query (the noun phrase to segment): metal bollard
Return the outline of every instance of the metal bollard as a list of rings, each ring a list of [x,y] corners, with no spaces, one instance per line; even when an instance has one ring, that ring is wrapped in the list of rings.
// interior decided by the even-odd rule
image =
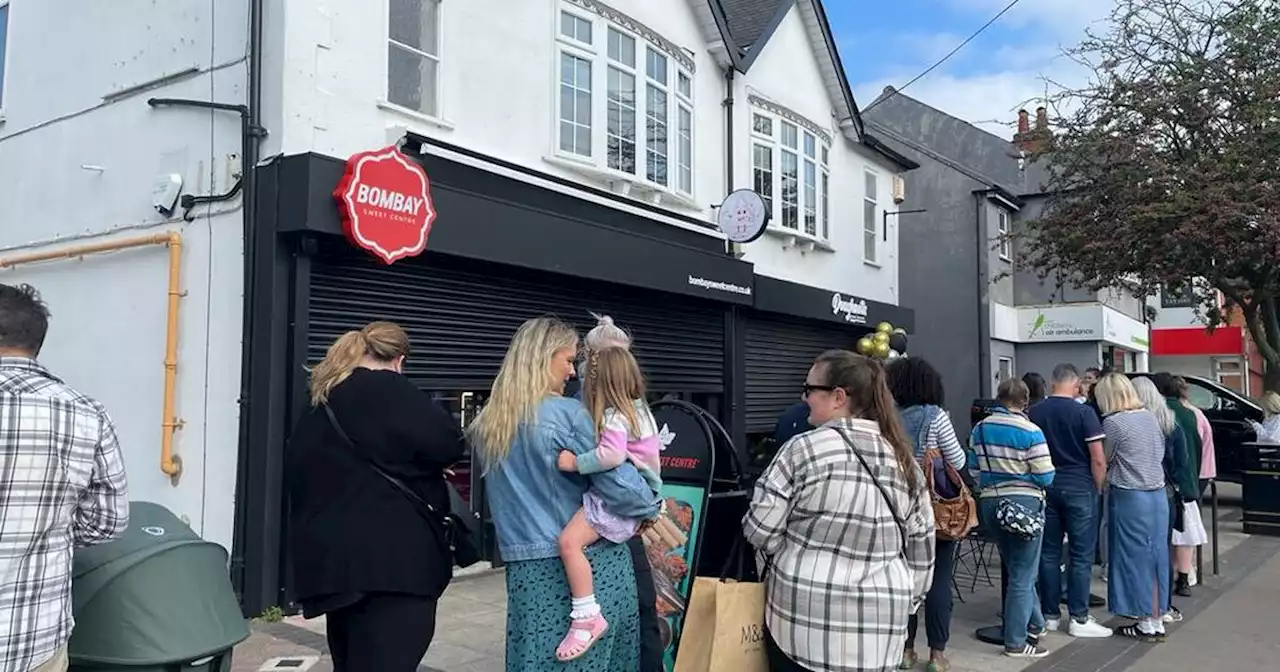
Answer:
[[[1213,574],[1217,577],[1220,573],[1219,534],[1219,503],[1216,479],[1212,479],[1209,484],[1211,493],[1212,539],[1212,560]]]

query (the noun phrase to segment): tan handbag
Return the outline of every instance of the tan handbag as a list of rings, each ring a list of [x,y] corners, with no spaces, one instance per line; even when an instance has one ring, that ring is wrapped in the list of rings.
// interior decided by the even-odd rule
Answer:
[[[971,492],[954,466],[947,462],[936,448],[925,449],[923,461],[924,471],[933,509],[937,538],[945,540],[956,540],[964,538],[977,524],[977,504]],[[939,495],[935,483],[935,465],[939,463],[944,465],[947,479],[958,489],[958,496],[951,498],[945,498]]]

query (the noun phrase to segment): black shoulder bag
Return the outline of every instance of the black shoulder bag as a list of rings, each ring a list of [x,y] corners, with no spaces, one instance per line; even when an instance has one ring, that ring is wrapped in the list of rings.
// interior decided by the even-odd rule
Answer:
[[[325,403],[324,409],[333,428],[353,455],[370,466],[372,470],[407,498],[446,547],[453,563],[464,568],[479,562],[481,558],[473,539],[473,529],[466,519],[455,510],[465,506],[450,483],[445,482],[450,501],[450,510],[442,513],[401,480],[384,469],[371,457],[361,452],[340,424],[331,408]]]

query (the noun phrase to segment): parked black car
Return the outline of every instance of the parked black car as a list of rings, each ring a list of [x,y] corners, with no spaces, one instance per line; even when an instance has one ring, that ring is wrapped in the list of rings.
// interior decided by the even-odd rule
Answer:
[[[1244,443],[1256,441],[1256,433],[1251,422],[1262,422],[1265,414],[1258,405],[1243,395],[1212,380],[1192,375],[1178,374],[1188,382],[1190,402],[1205,414],[1213,430],[1218,479],[1237,483],[1241,482],[1246,462],[1244,458]],[[1150,373],[1127,373],[1130,378],[1149,377]]]
[[[1256,403],[1239,393],[1216,382],[1197,376],[1179,374],[1188,382],[1190,402],[1203,411],[1213,430],[1218,479],[1237,483],[1241,482],[1246,462],[1243,453],[1245,443],[1257,440],[1251,421],[1262,423],[1265,414]],[[994,399],[976,398],[971,406],[971,423],[975,424],[987,415],[996,403]],[[1149,377],[1151,373],[1126,373],[1130,378]]]

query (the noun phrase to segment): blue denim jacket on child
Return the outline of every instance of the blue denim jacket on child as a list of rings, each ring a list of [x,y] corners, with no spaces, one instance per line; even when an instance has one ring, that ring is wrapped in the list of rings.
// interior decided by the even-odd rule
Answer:
[[[521,427],[507,457],[502,463],[486,467],[485,488],[502,559],[508,562],[556,557],[558,553],[558,537],[570,519],[582,506],[583,496],[588,489],[594,489],[614,514],[642,519],[656,515],[659,504],[651,488],[634,466],[627,462],[611,470],[589,476],[560,472],[557,467],[557,456],[562,449],[579,455],[595,449],[597,444],[594,424],[580,401],[561,397],[549,397],[538,406],[536,421]]]

